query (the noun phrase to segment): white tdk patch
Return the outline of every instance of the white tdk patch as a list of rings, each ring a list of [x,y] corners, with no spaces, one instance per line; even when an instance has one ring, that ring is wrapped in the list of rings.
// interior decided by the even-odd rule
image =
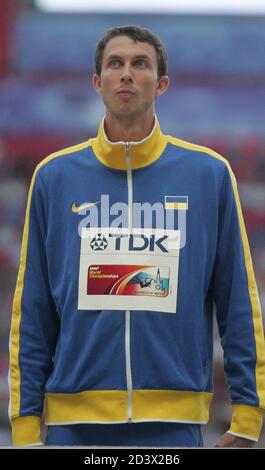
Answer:
[[[142,229],[98,228],[82,228],[80,260],[78,310],[100,310],[104,309],[119,310],[141,310],[176,313],[179,260],[180,242],[180,230]]]

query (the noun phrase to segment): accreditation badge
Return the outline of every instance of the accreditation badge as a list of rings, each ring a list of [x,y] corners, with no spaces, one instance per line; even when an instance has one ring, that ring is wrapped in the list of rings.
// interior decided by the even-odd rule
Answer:
[[[180,230],[140,229],[98,228],[82,228],[79,279],[78,309],[85,310],[100,310],[104,309],[119,310],[137,310],[154,311],[176,313],[180,242]]]

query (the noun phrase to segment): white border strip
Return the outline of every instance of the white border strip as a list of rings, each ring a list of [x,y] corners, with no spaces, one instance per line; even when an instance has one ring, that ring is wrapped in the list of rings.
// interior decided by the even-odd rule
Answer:
[[[119,0],[100,0],[95,2],[84,0],[35,0],[37,7],[43,10],[53,12],[86,12],[101,13],[105,12],[128,13],[132,12],[137,13],[176,13],[233,14],[265,14],[265,4],[264,0],[234,0],[232,3],[231,0],[222,0],[222,3],[215,0],[184,0],[180,1],[172,0],[146,0],[128,0],[122,4]]]

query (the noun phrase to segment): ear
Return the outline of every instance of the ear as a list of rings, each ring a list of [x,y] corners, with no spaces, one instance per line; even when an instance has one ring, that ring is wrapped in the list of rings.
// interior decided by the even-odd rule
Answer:
[[[156,96],[160,96],[167,91],[168,88],[170,83],[169,81],[169,77],[167,75],[163,75],[158,81],[157,88],[155,94]]]
[[[101,79],[100,75],[99,75],[95,73],[94,73],[92,77],[92,83],[96,91],[96,92],[100,94],[101,92]]]

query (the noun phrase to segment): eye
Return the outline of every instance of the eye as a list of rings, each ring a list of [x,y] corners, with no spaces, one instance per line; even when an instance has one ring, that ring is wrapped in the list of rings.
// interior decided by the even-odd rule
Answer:
[[[111,61],[110,59],[109,66],[113,68],[117,68],[121,65],[121,61],[118,59],[112,59]]]
[[[144,68],[148,65],[147,64],[146,60],[142,59],[138,59],[135,61],[135,65],[139,68]]]

